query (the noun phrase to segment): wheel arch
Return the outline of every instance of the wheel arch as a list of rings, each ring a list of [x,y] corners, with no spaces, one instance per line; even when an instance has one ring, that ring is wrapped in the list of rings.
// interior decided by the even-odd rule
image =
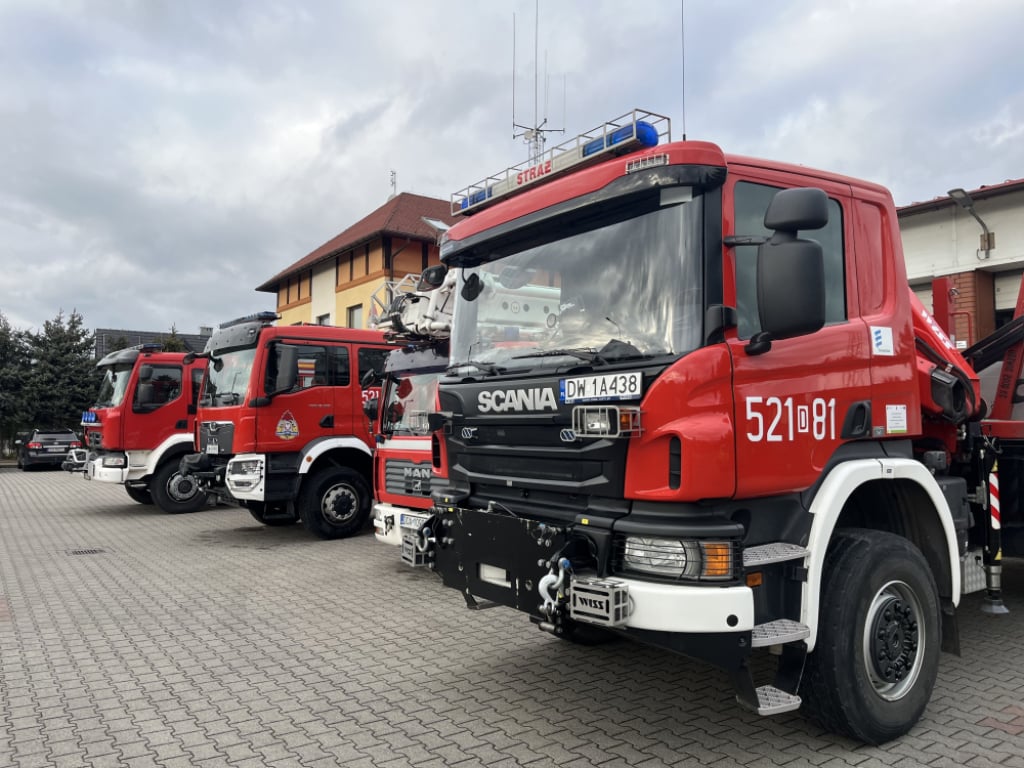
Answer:
[[[957,605],[960,594],[960,575],[955,528],[948,503],[934,477],[922,464],[911,459],[888,458],[854,460],[842,463],[833,469],[821,484],[810,506],[812,521],[808,537],[806,561],[807,577],[803,587],[801,621],[811,630],[807,642],[808,650],[813,650],[817,637],[824,559],[835,530],[844,527],[858,527],[893,533],[909,540],[921,551],[930,567],[941,599]]]
[[[312,476],[325,466],[331,465],[351,468],[364,476],[372,491],[372,454],[364,442],[357,437],[333,437],[314,441],[307,446],[300,455],[298,471],[300,482],[304,482],[304,476]]]
[[[145,474],[138,479],[150,479],[160,465],[169,459],[178,458],[185,454],[194,452],[194,441],[191,433],[176,433],[169,436],[157,446],[150,451],[146,459]]]

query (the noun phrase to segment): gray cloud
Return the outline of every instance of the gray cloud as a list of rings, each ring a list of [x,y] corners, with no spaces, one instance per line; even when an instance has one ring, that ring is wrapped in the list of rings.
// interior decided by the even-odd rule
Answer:
[[[512,17],[516,15],[516,118],[533,122],[534,2],[452,3],[387,0],[383,3],[165,0],[6,0],[0,12],[0,264],[0,308],[16,326],[37,326],[61,308],[83,311],[88,325],[192,329],[273,305],[273,297],[253,288],[385,201],[393,168],[400,189],[441,196],[525,158],[525,144],[512,136]],[[715,141],[727,150],[823,167],[887,184],[900,204],[934,197],[952,186],[974,187],[1024,175],[1024,72],[1013,52],[1024,9],[1010,0],[983,3],[863,0],[842,2],[728,0],[686,4],[686,128],[689,137]],[[670,115],[677,139],[685,127],[679,5],[661,0],[542,2],[537,44],[542,78],[538,111],[570,136],[636,106]]]

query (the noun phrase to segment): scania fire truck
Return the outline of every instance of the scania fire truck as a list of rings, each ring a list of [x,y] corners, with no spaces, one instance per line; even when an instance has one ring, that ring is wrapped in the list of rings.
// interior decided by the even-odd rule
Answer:
[[[326,540],[355,534],[366,521],[371,509],[372,461],[368,420],[363,410],[365,398],[377,392],[361,388],[361,379],[370,371],[379,378],[387,353],[393,348],[380,332],[318,325],[275,326],[276,312],[263,312],[222,324],[212,335],[202,355],[210,360],[199,404],[196,439],[197,452],[183,458],[181,470],[223,500],[243,504],[257,521],[267,525],[290,525],[300,519],[309,531]]]
[[[162,511],[172,513],[195,512],[206,505],[207,497],[193,479],[182,475],[179,470],[180,458],[192,452],[197,396],[206,365],[206,360],[185,360],[185,353],[163,352],[160,344],[147,344],[111,352],[96,364],[104,372],[96,404],[83,414],[81,424],[84,429],[85,448],[71,450],[62,466],[69,471],[82,472],[86,479],[123,484],[130,498],[142,504],[156,504]]]
[[[963,593],[986,589],[985,610],[1002,613],[1000,535],[1021,528],[1020,507],[1001,518],[991,491],[1000,471],[1018,472],[1024,425],[1006,414],[1020,376],[1020,328],[970,349],[966,359],[908,288],[894,203],[883,186],[803,167],[726,154],[712,142],[670,140],[669,119],[639,109],[548,151],[538,162],[512,168],[454,194],[453,209],[466,215],[444,237],[441,260],[458,274],[450,366],[440,382],[438,428],[447,448],[448,484],[436,493],[434,515],[419,532],[425,560],[471,607],[490,602],[521,610],[541,629],[568,640],[608,631],[712,663],[728,671],[740,702],[762,715],[802,708],[828,728],[876,744],[904,734],[921,717],[935,684],[940,649],[958,651],[956,609]],[[1017,350],[1002,370],[993,417],[987,417],[976,371]],[[774,679],[755,681],[751,655],[772,649],[778,654]]]
[[[426,269],[421,275],[408,275],[386,288],[390,301],[385,302],[383,315],[375,327],[401,346],[390,353],[385,363],[380,399],[367,402],[367,412],[375,429],[373,526],[377,541],[403,547],[403,559],[415,564],[417,553],[415,549],[416,534],[428,517],[432,502],[432,490],[443,481],[443,460],[435,470],[428,417],[437,411],[437,380],[448,364],[448,339],[450,332],[455,274],[441,265]]]

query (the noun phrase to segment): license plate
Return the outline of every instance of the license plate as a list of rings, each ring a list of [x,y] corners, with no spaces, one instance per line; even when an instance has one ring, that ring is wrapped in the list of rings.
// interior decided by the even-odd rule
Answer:
[[[205,451],[208,454],[219,454],[219,445],[215,442],[211,441],[207,443]]]
[[[70,450],[62,446],[51,446],[47,448],[47,451],[55,453],[62,452],[66,452]]]
[[[400,514],[400,527],[407,528],[419,528],[426,519],[426,517],[422,516],[407,514]]]
[[[620,373],[569,378],[560,380],[560,399],[564,403],[628,400],[636,400],[642,396],[642,373],[638,371]]]

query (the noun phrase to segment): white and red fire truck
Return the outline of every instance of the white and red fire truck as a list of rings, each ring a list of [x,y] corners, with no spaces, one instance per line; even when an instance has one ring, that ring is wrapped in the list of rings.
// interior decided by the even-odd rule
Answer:
[[[385,363],[380,399],[369,401],[367,411],[375,430],[373,526],[377,541],[403,547],[403,558],[415,564],[417,554],[413,546],[416,533],[429,516],[432,490],[443,482],[443,461],[434,462],[428,417],[437,411],[437,383],[439,376],[448,366],[448,337],[450,333],[455,275],[442,266],[434,266],[417,275],[408,275],[393,285],[386,285],[388,300],[382,302],[383,314],[374,326],[388,339],[402,345],[390,353]]]
[[[394,346],[378,331],[311,325],[276,326],[277,313],[262,312],[222,324],[210,338],[202,355],[209,360],[198,409],[195,445],[197,451],[182,458],[181,470],[218,498],[245,506],[257,521],[269,526],[292,525],[299,519],[312,534],[325,539],[341,538],[359,532],[370,514],[372,499],[372,456],[368,421],[363,410],[366,398],[378,396],[376,388],[361,383],[380,376],[385,358]]]
[[[62,466],[65,470],[82,472],[86,479],[123,484],[130,498],[142,504],[156,504],[161,510],[171,513],[195,512],[207,504],[207,497],[193,479],[181,474],[179,468],[181,457],[192,452],[197,398],[206,363],[205,359],[185,360],[185,353],[163,352],[160,344],[147,344],[111,352],[96,364],[104,374],[96,404],[83,414],[81,424],[84,430],[85,448],[71,450]]]
[[[908,288],[895,207],[888,190],[872,183],[798,166],[726,154],[711,142],[671,140],[668,118],[637,110],[549,151],[539,163],[513,168],[453,195],[453,210],[467,215],[444,236],[441,260],[458,275],[449,368],[439,385],[440,412],[431,421],[446,446],[447,482],[418,541],[427,563],[473,607],[484,600],[524,611],[539,628],[571,640],[609,631],[710,662],[728,671],[740,702],[763,715],[802,708],[826,727],[870,743],[884,742],[910,730],[928,705],[942,650],[958,650],[956,608],[965,591],[987,590],[986,611],[1001,613],[1001,542],[1020,553],[1021,512],[1000,514],[991,490],[1001,470],[1005,486],[1018,487],[1024,426],[1008,412],[1020,376],[1022,312],[1007,331],[961,354]],[[976,373],[1007,353],[989,416]],[[779,655],[774,679],[755,682],[751,656],[771,648]]]

